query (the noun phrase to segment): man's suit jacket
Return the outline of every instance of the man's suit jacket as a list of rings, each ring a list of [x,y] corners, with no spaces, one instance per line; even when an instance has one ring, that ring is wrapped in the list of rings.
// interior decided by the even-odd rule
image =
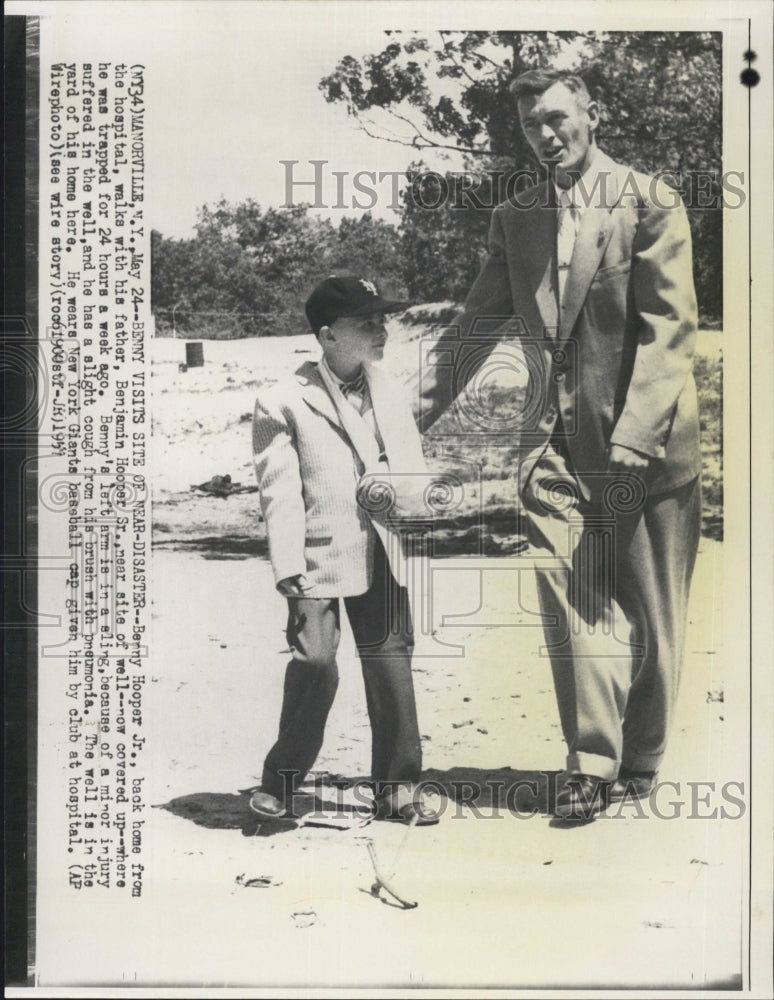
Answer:
[[[366,469],[364,460],[347,432],[315,362],[306,362],[289,378],[260,391],[256,401],[253,428],[254,459],[275,582],[304,573],[311,587],[308,597],[340,597],[362,595],[372,583],[376,535],[382,538],[396,576],[400,575],[393,558],[401,556],[384,531],[356,502],[357,485]],[[376,364],[365,368],[374,413],[391,472],[420,477],[425,470],[421,442],[412,411],[402,388]]]
[[[466,301],[464,312],[436,345],[441,357],[446,347],[457,353],[456,371],[466,367],[465,353],[476,352],[479,365],[487,349],[471,345],[483,323],[491,328],[506,317],[514,317],[524,344],[532,384],[530,396],[538,401],[521,432],[526,446],[520,477],[522,486],[546,448],[560,414],[569,455],[585,500],[599,498],[611,443],[627,446],[651,456],[646,481],[651,496],[692,480],[700,471],[698,408],[692,369],[697,324],[690,233],[686,212],[676,192],[662,182],[619,165],[599,150],[582,181],[587,192],[605,190],[583,211],[560,310],[556,295],[557,217],[554,192],[545,182],[520,194],[517,205],[509,201],[495,207],[491,221],[488,257]],[[447,365],[423,374],[421,387],[422,427],[430,426],[458,392]],[[476,366],[467,364],[468,376]]]

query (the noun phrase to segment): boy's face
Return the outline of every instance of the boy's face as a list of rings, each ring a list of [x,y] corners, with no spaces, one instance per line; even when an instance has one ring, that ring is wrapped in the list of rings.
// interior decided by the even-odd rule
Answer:
[[[340,359],[352,364],[361,364],[380,360],[383,356],[387,333],[383,314],[375,314],[365,317],[350,317],[338,319],[329,327],[333,339],[322,337],[323,349],[327,351],[329,344],[336,344],[335,350]]]

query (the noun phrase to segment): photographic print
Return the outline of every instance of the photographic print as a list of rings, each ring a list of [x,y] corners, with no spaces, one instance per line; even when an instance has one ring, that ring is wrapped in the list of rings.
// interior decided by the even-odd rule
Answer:
[[[550,995],[590,991],[766,996],[771,987],[770,483],[770,434],[771,10],[761,4],[678,4],[159,2],[8,4],[8,175],[16,193],[8,231],[22,234],[9,269],[4,348],[9,376],[7,571],[9,803],[24,822],[9,828],[7,995],[307,995],[313,992]]]

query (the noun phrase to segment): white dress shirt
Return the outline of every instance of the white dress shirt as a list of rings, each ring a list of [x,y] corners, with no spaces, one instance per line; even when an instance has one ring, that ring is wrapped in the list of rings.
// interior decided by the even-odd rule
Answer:
[[[559,206],[557,216],[557,264],[559,309],[561,310],[567,278],[581,219],[581,208],[573,203],[571,191],[566,189],[558,189],[557,193]]]

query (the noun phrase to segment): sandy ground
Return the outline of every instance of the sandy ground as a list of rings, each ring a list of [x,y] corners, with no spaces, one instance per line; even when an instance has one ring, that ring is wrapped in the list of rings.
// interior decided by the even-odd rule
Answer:
[[[191,553],[158,552],[154,572],[153,696],[147,699],[154,756],[147,801],[166,807],[151,810],[145,835],[150,865],[142,906],[153,909],[152,939],[138,926],[132,947],[145,982],[248,985],[693,987],[731,984],[739,974],[746,820],[697,818],[725,806],[730,817],[741,811],[720,797],[721,782],[744,779],[744,703],[724,693],[717,611],[722,545],[704,541],[692,597],[686,665],[675,730],[660,778],[679,784],[662,788],[654,807],[669,819],[659,819],[652,807],[617,809],[581,828],[556,827],[545,812],[545,779],[541,779],[537,815],[493,808],[486,789],[476,808],[447,799],[439,826],[409,831],[384,822],[344,831],[321,828],[258,830],[243,793],[259,779],[261,762],[276,733],[285,655],[282,600],[273,593],[268,565],[263,559],[206,559]],[[484,785],[558,771],[564,753],[548,668],[530,614],[538,607],[528,558],[502,560],[440,560],[433,570],[433,633],[420,636],[415,672],[426,773],[453,790],[452,781],[470,777]],[[354,778],[368,773],[369,733],[359,670],[350,633],[345,628],[340,653],[341,684],[318,768]],[[369,895],[373,875],[366,846],[369,837],[403,893],[420,902],[414,911],[392,907]],[[335,803],[335,789],[322,788],[319,800]],[[713,791],[687,783],[715,782]]]
[[[660,777],[666,782],[654,803],[614,810],[586,826],[567,829],[550,821],[547,789],[565,759],[548,663],[542,654],[530,557],[435,560],[414,665],[426,777],[440,783],[452,798],[436,800],[444,812],[438,826],[410,831],[385,822],[346,830],[319,827],[259,826],[247,807],[247,790],[258,783],[263,756],[275,738],[286,658],[283,602],[274,590],[267,560],[221,541],[244,537],[258,521],[256,495],[191,502],[190,485],[219,472],[250,485],[249,422],[256,387],[270,374],[296,367],[315,344],[303,336],[290,341],[205,342],[206,368],[178,373],[184,345],[169,340],[154,342],[154,505],[153,628],[147,713],[146,801],[151,804],[144,833],[145,891],[127,920],[120,958],[127,983],[168,985],[417,987],[726,987],[739,983],[748,819],[720,793],[724,781],[746,781],[746,705],[740,677],[724,678],[721,617],[722,543],[703,540],[692,595],[685,670],[674,731]],[[350,633],[345,624],[339,659],[341,683],[317,769],[354,780],[368,774],[370,738],[360,674]],[[372,896],[368,839],[401,891],[420,905],[406,911]],[[534,813],[527,811],[529,795],[497,808],[497,785],[537,780]],[[351,793],[318,785],[317,803],[351,804]],[[187,544],[210,535],[215,524],[220,536],[202,551],[186,551]],[[473,804],[460,802],[469,793],[459,782],[476,781],[483,791]],[[704,333],[699,350],[718,353],[720,337]]]

